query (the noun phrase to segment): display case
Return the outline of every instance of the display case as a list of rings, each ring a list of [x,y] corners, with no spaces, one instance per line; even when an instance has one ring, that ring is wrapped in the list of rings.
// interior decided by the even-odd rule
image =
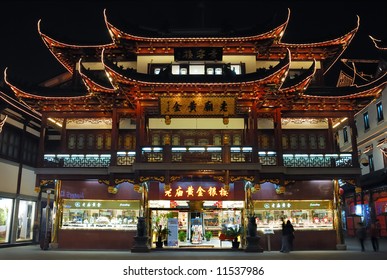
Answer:
[[[256,217],[257,227],[258,229],[263,231],[268,228],[273,229],[282,229],[282,219],[286,220],[290,220],[294,227],[299,230],[303,229],[308,230],[322,229],[331,230],[333,229],[333,214],[332,201],[328,200],[311,201],[281,200],[277,200],[273,201],[258,201],[254,202],[254,213]]]
[[[127,230],[136,230],[137,224],[137,217],[139,216],[140,202],[136,200],[88,200],[84,199],[80,200],[68,199],[63,200],[63,205],[61,229],[89,229],[102,230],[106,229]]]
[[[242,210],[221,209],[222,210],[205,211],[203,215],[204,221],[205,231],[212,231],[214,236],[218,236],[222,230],[225,230],[230,227],[234,227],[236,225],[241,225]]]

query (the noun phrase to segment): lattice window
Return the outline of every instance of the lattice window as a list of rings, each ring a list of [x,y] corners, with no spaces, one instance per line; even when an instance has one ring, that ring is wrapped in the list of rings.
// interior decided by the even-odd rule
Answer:
[[[176,134],[173,134],[172,137],[172,145],[175,146],[179,146],[180,144],[180,135]]]
[[[100,133],[96,135],[96,149],[98,150],[102,150],[104,147],[104,135],[101,133]]]
[[[239,134],[235,134],[233,137],[233,145],[238,146],[242,145],[241,140],[241,135]]]
[[[315,134],[310,134],[309,137],[309,148],[315,150],[313,149],[317,149],[317,138]]]
[[[283,149],[288,149],[289,147],[289,140],[287,135],[282,135],[282,145]]]
[[[222,138],[220,134],[215,134],[213,137],[213,145],[217,146],[221,146],[222,144]]]
[[[94,134],[88,134],[87,137],[87,143],[86,145],[87,149],[94,149],[95,144],[94,139]]]
[[[299,137],[299,145],[300,149],[304,150],[308,149],[307,141],[306,139],[306,135],[304,134],[300,134]]]
[[[74,134],[70,134],[68,138],[68,149],[73,150],[76,148],[76,135]]]
[[[318,145],[319,149],[325,149],[326,147],[326,139],[324,135],[319,135],[318,138]]]

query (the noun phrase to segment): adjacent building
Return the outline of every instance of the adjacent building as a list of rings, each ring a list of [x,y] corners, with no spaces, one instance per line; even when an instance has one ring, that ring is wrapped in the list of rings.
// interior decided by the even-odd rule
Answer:
[[[364,108],[359,111],[355,114],[355,128],[351,129],[345,121],[338,126],[338,136],[341,151],[347,151],[351,150],[351,141],[357,141],[359,159],[361,171],[361,175],[357,181],[345,181],[339,182],[345,192],[343,212],[347,218],[344,225],[349,236],[354,236],[358,221],[362,221],[368,226],[378,218],[381,225],[381,236],[387,236],[386,226],[387,208],[387,173],[386,169],[387,165],[387,127],[385,122],[387,98],[386,87],[380,96],[374,99]],[[380,78],[383,74],[386,68],[386,50],[381,41],[371,37],[376,47],[380,52],[381,59],[377,61],[371,60],[346,60],[347,65],[354,65],[350,68],[350,74],[344,75],[350,79],[342,79],[358,85],[367,82],[367,80]],[[370,68],[375,70],[369,74],[360,70],[365,63]],[[355,138],[349,136],[353,134]]]

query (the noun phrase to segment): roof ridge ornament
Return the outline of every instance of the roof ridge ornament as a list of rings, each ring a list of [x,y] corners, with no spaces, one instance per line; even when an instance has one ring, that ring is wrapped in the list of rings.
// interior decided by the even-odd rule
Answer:
[[[6,114],[4,119],[0,121],[0,134],[2,131],[2,129],[8,117]]]
[[[375,38],[370,35],[369,36],[370,38],[377,49],[382,50],[387,50],[387,47],[385,47],[381,46],[382,40],[378,39]]]

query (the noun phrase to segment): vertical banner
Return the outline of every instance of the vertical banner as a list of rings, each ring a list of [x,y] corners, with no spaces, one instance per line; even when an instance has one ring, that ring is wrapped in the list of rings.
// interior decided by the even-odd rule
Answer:
[[[178,246],[178,219],[176,218],[168,218],[168,224],[169,234],[167,240],[168,240],[167,245],[170,246]]]

